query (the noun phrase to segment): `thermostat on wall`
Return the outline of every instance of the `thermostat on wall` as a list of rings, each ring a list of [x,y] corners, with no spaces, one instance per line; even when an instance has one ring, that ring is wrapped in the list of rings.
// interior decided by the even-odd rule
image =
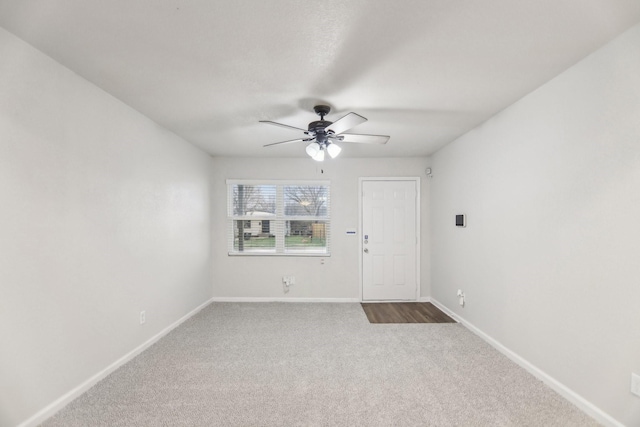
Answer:
[[[466,215],[462,214],[458,214],[460,215],[456,215],[456,226],[459,227],[466,227]]]

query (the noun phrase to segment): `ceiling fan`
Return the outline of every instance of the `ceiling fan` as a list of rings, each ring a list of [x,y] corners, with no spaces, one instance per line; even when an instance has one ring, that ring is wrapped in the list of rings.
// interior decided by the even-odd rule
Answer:
[[[316,161],[323,161],[325,156],[325,150],[333,159],[340,153],[341,149],[335,142],[385,144],[391,137],[383,135],[349,134],[343,132],[367,121],[366,118],[355,113],[351,112],[334,122],[324,120],[324,116],[330,112],[330,107],[326,105],[316,105],[313,110],[320,116],[320,120],[309,123],[307,130],[300,128],[284,124],[271,121],[261,121],[259,122],[302,131],[305,136],[297,139],[267,144],[264,147],[297,142],[309,142],[306,148],[306,153]]]

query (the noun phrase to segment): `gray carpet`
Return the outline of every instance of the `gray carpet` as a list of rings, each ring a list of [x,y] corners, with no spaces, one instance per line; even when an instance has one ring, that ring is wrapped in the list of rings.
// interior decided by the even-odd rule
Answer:
[[[213,303],[133,360],[106,378],[46,422],[46,426],[561,426],[593,426],[597,423],[459,324],[369,324],[360,304],[246,303]]]

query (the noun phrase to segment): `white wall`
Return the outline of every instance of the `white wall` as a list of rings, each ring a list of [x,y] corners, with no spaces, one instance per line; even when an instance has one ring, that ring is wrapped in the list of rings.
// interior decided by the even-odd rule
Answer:
[[[476,129],[436,153],[431,159],[434,176],[431,182],[432,247],[432,296],[451,310],[626,426],[640,426],[640,398],[630,394],[630,372],[640,373],[640,26],[637,26]],[[453,226],[455,213],[467,213],[468,228],[460,229]],[[466,292],[467,305],[461,309],[454,296],[458,287]]]
[[[421,209],[423,214],[421,225],[421,295],[426,296],[430,294],[429,236],[428,217],[429,184],[424,172],[427,158],[385,159],[352,159],[339,157],[320,164],[309,158],[298,159],[214,158],[212,172],[212,200],[226,200],[226,179],[262,179],[329,180],[331,184],[331,256],[324,258],[324,264],[316,257],[266,257],[228,256],[226,236],[226,206],[220,203],[212,207],[213,263],[213,285],[215,297],[270,298],[303,298],[360,299],[359,267],[360,233],[356,236],[346,236],[346,229],[358,227],[359,177],[421,176]],[[295,275],[296,283],[286,295],[283,291],[282,275]],[[304,144],[299,148],[304,151]]]
[[[138,346],[210,298],[210,226],[209,179],[210,157],[162,128],[0,28],[0,212],[0,426],[12,426],[22,422]],[[146,310],[147,324],[139,326],[139,311]]]

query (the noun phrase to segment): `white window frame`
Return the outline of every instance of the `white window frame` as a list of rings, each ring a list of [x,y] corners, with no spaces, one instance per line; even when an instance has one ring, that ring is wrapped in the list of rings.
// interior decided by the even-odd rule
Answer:
[[[330,249],[331,223],[330,217],[331,203],[331,190],[330,181],[306,180],[253,180],[229,179],[226,182],[227,190],[227,243],[229,256],[292,256],[315,257],[327,257],[331,255]],[[266,185],[276,186],[276,216],[268,215],[239,216],[233,214],[234,209],[233,202],[233,193],[232,189],[234,185],[245,185],[249,186]],[[290,186],[327,186],[327,207],[325,216],[291,216],[285,215],[285,205],[284,188]],[[274,230],[275,240],[275,249],[262,250],[254,249],[243,251],[238,251],[234,249],[235,230],[234,225],[235,220],[260,221],[270,221],[270,226]],[[326,246],[320,250],[308,249],[285,249],[285,225],[287,221],[323,221],[326,225]]]

